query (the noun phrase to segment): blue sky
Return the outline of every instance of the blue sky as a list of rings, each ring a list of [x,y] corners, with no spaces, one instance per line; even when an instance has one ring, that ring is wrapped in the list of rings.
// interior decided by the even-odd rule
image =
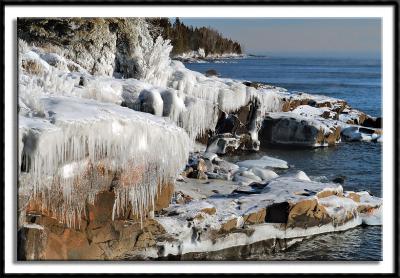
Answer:
[[[229,37],[240,42],[246,53],[263,54],[300,54],[314,56],[380,56],[381,48],[381,22],[380,18],[278,18],[274,19],[270,18],[180,18],[186,25],[211,27],[221,32],[224,36]]]

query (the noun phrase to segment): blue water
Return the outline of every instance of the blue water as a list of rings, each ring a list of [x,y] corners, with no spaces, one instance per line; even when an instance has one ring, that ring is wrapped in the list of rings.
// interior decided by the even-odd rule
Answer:
[[[222,60],[226,63],[206,63],[202,64],[190,63],[184,64],[187,68],[204,73],[207,69],[214,69],[223,77],[244,80],[262,82],[285,88],[291,91],[300,91],[315,94],[320,94],[346,100],[352,107],[363,111],[372,116],[381,116],[381,65],[379,60],[361,59],[328,58],[260,57],[252,57],[243,59]],[[256,159],[264,155],[268,155],[288,161],[292,168],[304,171],[313,179],[331,180],[340,175],[346,177],[343,186],[345,190],[367,190],[375,196],[382,196],[382,180],[381,175],[382,147],[380,143],[369,143],[355,142],[353,143],[341,143],[335,147],[308,149],[268,148],[259,152],[238,156],[227,157],[228,160],[235,161],[247,159]],[[365,260],[373,261],[382,259],[381,242],[381,227],[366,226],[353,229],[343,233],[316,236],[272,257],[258,259],[279,260]]]
[[[294,91],[299,91],[330,96],[346,100],[352,107],[363,111],[372,116],[381,116],[381,60],[371,59],[319,58],[271,57],[251,57],[246,59],[222,60],[229,63],[189,63],[185,65],[190,69],[204,73],[207,69],[214,69],[223,77],[252,81],[264,82],[273,85],[281,87]]]

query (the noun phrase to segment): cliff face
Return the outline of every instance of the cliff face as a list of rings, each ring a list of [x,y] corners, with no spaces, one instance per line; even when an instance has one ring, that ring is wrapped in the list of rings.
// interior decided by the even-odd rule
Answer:
[[[67,231],[65,237],[57,240],[68,248],[69,236],[80,230],[84,239],[90,233],[86,225],[91,223],[90,207],[96,206],[96,200],[103,194],[109,194],[108,207],[99,216],[112,222],[128,214],[139,223],[139,231],[147,217],[152,217],[155,211],[168,205],[172,195],[174,180],[186,163],[189,151],[189,139],[185,131],[164,118],[122,107],[120,98],[123,93],[134,95],[135,86],[149,86],[141,80],[148,66],[148,60],[154,43],[143,20],[135,19],[21,19],[18,23],[19,51],[19,143],[19,181],[18,186],[20,229],[37,229],[49,235],[52,230],[44,219],[51,218]],[[22,232],[20,240],[21,248],[29,246],[30,235]],[[50,243],[51,252],[60,248]],[[111,77],[136,77],[129,80]],[[32,256],[20,255],[21,258],[33,259]],[[67,255],[56,258],[73,258]],[[45,255],[46,259],[55,257]]]
[[[150,39],[149,37],[145,38],[138,30],[146,24],[143,20],[135,18],[130,19],[126,18],[101,18],[85,19],[79,18],[57,19],[38,19],[24,18],[18,20],[17,28],[18,30],[18,37],[29,44],[33,44],[56,53],[61,51],[62,56],[79,64],[91,74],[95,75],[122,76],[126,78],[137,77],[140,72],[137,60],[138,58],[137,48],[138,44]]]

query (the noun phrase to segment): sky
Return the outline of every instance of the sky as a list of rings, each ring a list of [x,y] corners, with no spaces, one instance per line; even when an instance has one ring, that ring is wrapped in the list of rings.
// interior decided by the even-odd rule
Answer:
[[[298,54],[314,56],[380,56],[381,48],[381,18],[375,18],[268,18],[180,18],[185,25],[212,27],[220,32],[225,36],[237,41],[241,44],[246,54],[281,54],[294,55]]]

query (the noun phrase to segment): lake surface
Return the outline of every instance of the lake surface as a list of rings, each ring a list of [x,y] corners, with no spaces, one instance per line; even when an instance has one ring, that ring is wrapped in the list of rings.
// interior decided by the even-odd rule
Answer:
[[[381,64],[379,60],[363,59],[323,58],[267,57],[250,57],[242,59],[224,60],[208,63],[185,63],[187,68],[204,73],[207,69],[215,69],[221,77],[262,82],[285,88],[291,91],[297,91],[325,95],[345,100],[353,107],[376,117],[381,116],[382,112],[381,103]],[[247,159],[256,159],[264,155],[268,155],[288,161],[292,168],[304,171],[313,180],[328,181],[338,176],[345,176],[344,189],[357,191],[366,190],[377,196],[382,197],[382,180],[381,175],[382,147],[380,143],[371,143],[355,142],[353,143],[342,143],[333,147],[310,149],[294,149],[276,148],[264,149],[257,153],[229,157],[228,160],[235,161]],[[316,236],[293,246],[286,251],[260,259],[277,260],[382,260],[381,239],[382,235],[380,226],[363,226],[344,232]]]

